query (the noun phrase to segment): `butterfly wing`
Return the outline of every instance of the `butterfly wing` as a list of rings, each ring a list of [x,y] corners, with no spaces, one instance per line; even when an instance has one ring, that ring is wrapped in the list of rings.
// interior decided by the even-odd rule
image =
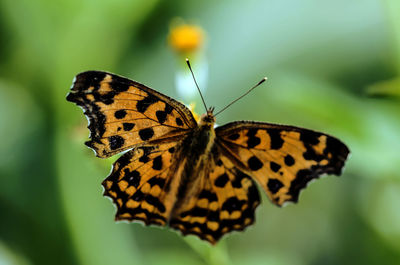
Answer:
[[[280,206],[287,201],[297,202],[300,190],[306,187],[307,183],[325,173],[330,174],[340,175],[349,151],[347,147],[339,140],[331,136],[322,133],[296,127],[254,122],[247,122],[243,121],[230,123],[216,128],[217,142],[228,156],[243,170],[254,178],[263,188],[272,202]]]
[[[173,211],[169,225],[174,228],[181,231],[184,235],[189,234],[193,234],[213,244],[217,242],[223,235],[233,230],[242,230],[254,222],[254,212],[260,201],[258,190],[254,181],[234,165],[229,157],[223,155],[219,147],[215,145],[207,157],[203,166],[198,171],[193,173],[197,175],[196,183],[192,183],[182,199],[177,201],[177,205]]]
[[[132,80],[109,73],[97,71],[89,71],[78,74],[75,78],[71,90],[66,99],[82,107],[89,121],[90,141],[84,143],[93,149],[98,157],[108,157],[112,155],[144,143],[159,141],[168,141],[186,133],[197,125],[190,110],[177,101]]]
[[[170,189],[171,182],[179,164],[176,160],[175,155],[178,142],[170,142],[168,143],[142,146],[129,151],[121,156],[114,164],[111,174],[104,180],[102,184],[105,190],[104,195],[110,197],[117,207],[116,220],[141,220],[147,225],[151,224],[164,225],[167,223],[175,199],[167,196]]]

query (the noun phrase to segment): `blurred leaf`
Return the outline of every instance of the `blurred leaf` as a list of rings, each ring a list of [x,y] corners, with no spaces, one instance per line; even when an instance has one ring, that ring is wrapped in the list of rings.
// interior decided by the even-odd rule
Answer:
[[[370,186],[366,186],[360,197],[361,213],[365,216],[367,221],[376,232],[390,245],[400,253],[400,213],[399,209],[400,201],[400,182],[387,181],[380,183],[374,183]]]
[[[390,34],[391,32],[390,37],[392,41],[392,48],[395,52],[394,57],[396,58],[395,62],[397,66],[398,73],[400,73],[400,18],[400,2],[397,0],[385,0],[384,2],[386,5],[386,10],[388,20],[391,26],[391,28],[389,28]]]
[[[283,265],[287,264],[294,265],[298,265],[307,264],[300,261],[302,260],[283,251],[276,249],[267,249],[264,251],[252,251],[246,255],[241,255],[244,253],[238,252],[233,254],[235,262],[232,264],[239,265],[257,265],[261,264],[266,265]]]
[[[164,249],[154,249],[154,253],[153,254],[148,256],[148,264],[151,265],[161,265],[159,264],[166,265],[188,264],[193,265],[203,265],[205,264],[203,260],[199,257],[196,259],[193,258],[192,253],[188,253],[184,251],[178,251],[171,249],[166,248]]]
[[[22,154],[25,141],[26,138],[30,138],[38,129],[43,123],[44,118],[39,107],[29,93],[16,84],[0,78],[0,135],[7,136],[7,140],[2,142],[2,145],[0,149],[0,169],[4,169],[6,166],[11,169],[18,166],[16,158]],[[13,113],[9,113],[11,109]]]
[[[398,77],[393,79],[380,82],[371,85],[371,86],[367,87],[367,93],[372,96],[377,96],[396,97],[400,98],[400,77]]]
[[[9,248],[4,243],[0,241],[0,264],[3,265],[27,265],[32,264],[20,253],[16,253],[14,252]]]

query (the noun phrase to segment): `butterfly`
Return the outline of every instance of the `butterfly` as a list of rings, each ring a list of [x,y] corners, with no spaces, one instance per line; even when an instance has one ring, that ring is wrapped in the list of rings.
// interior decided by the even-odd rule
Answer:
[[[214,108],[209,108],[197,123],[192,113],[185,105],[144,85],[129,79],[110,73],[98,71],[88,71],[78,74],[66,99],[82,107],[89,121],[90,139],[85,144],[94,150],[97,157],[106,158],[128,150],[117,159],[108,177],[103,181],[104,195],[110,197],[117,207],[115,220],[141,221],[147,225],[167,226],[180,231],[183,235],[192,234],[214,244],[225,234],[234,230],[242,230],[253,223],[255,210],[260,203],[260,199],[257,184],[264,190],[272,203],[280,207],[286,202],[297,202],[300,190],[306,187],[308,182],[324,173],[340,175],[349,152],[348,148],[340,140],[323,133],[297,127],[250,121],[236,121],[215,128]]]

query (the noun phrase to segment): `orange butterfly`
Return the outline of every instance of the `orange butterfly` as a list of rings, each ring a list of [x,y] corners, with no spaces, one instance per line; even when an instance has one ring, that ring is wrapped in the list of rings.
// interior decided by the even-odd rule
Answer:
[[[147,224],[166,225],[179,230],[184,234],[193,234],[214,244],[225,234],[233,230],[242,230],[254,222],[254,213],[261,200],[255,183],[262,187],[271,201],[279,206],[288,201],[297,202],[300,190],[306,187],[307,183],[325,173],[339,175],[345,163],[349,150],[340,140],[322,133],[296,127],[249,121],[238,121],[214,128],[215,120],[214,109],[210,107],[197,123],[189,109],[179,102],[137,82],[109,73],[97,71],[88,71],[77,75],[67,99],[82,107],[89,120],[90,141],[84,143],[94,150],[98,157],[105,158],[129,149],[115,162],[111,173],[102,183],[105,189],[104,195],[112,198],[117,207],[116,220],[140,220]]]

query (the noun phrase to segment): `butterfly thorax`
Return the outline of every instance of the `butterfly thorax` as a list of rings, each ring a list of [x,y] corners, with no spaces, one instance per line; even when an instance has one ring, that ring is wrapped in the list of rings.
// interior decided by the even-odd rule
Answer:
[[[201,164],[203,160],[208,158],[210,151],[214,144],[215,138],[215,129],[214,131],[215,118],[212,113],[212,110],[208,110],[207,113],[203,114],[199,120],[197,128],[193,130],[192,134],[183,141],[183,149],[186,149],[186,154],[190,154],[187,157],[188,160],[187,167],[189,167],[195,172],[202,166]]]
[[[198,127],[197,128],[194,132],[199,137],[198,139],[194,138],[193,139],[192,144],[196,145],[199,144],[200,146],[205,145],[204,150],[205,152],[209,152],[209,151],[212,146],[214,142],[215,136],[214,126],[215,122],[215,118],[212,112],[212,108],[206,113],[202,115],[198,123]],[[197,146],[193,146],[194,149]]]

